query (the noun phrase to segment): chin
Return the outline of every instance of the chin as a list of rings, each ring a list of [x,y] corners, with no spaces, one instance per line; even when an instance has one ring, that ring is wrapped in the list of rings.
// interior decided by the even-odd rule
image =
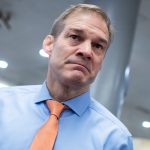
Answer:
[[[69,86],[73,86],[71,85],[75,86],[79,87],[78,88],[86,86],[88,86],[93,82],[94,78],[90,76],[88,76],[90,75],[86,73],[81,71],[75,70],[77,71],[66,72],[62,74],[61,75],[61,81],[64,85]]]
[[[73,75],[72,76],[64,78],[63,82],[66,86],[75,87],[73,88],[78,88],[78,89],[89,85],[91,82],[86,78],[82,76],[81,78],[81,76]]]

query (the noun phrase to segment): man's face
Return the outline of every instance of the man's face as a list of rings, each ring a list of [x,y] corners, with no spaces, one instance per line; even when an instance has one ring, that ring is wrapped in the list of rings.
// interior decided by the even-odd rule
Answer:
[[[106,24],[103,19],[99,16],[95,14],[91,14],[85,13],[87,14],[80,13],[82,14],[72,14],[65,22],[65,26],[63,30],[60,34],[53,42],[51,45],[53,45],[49,54],[50,55],[49,60],[49,67],[50,77],[47,77],[58,81],[62,84],[66,85],[67,86],[73,86],[85,88],[87,89],[92,82],[95,78],[100,68],[108,45],[108,41],[109,37],[108,30]]]

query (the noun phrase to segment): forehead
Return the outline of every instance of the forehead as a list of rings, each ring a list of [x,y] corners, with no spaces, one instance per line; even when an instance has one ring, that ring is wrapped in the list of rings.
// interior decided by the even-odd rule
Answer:
[[[78,30],[82,31],[81,30],[90,34],[91,35],[99,36],[104,38],[106,38],[104,39],[108,41],[109,38],[109,34],[108,29],[106,23],[102,17],[98,14],[94,13],[90,13],[84,12],[84,13],[77,12],[72,14],[65,20],[65,24],[64,31],[71,30],[76,29],[74,30]]]

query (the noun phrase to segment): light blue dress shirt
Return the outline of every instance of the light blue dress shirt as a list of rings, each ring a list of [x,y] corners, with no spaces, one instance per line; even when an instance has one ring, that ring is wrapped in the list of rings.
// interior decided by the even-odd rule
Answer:
[[[54,146],[54,150],[132,150],[132,142],[131,135],[123,124],[116,118],[105,108],[99,103],[91,99],[89,91],[79,96],[64,102],[70,109],[63,112],[60,118],[59,123],[59,129],[56,141]],[[4,88],[0,88],[0,150],[29,150],[29,147],[35,135],[40,127],[45,123],[49,116],[50,112],[45,104],[45,100],[52,98],[49,92],[45,83],[43,85],[33,86],[27,86]]]

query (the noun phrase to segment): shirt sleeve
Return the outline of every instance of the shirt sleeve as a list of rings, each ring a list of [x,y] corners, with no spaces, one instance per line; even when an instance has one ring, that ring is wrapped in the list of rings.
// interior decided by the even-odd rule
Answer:
[[[112,136],[111,134],[106,141],[106,143],[104,145],[104,150],[133,150],[133,146],[132,135],[129,134],[125,132],[125,133],[123,132],[119,133],[118,131],[116,134],[115,132]]]
[[[130,135],[127,139],[127,140],[126,144],[122,144],[119,149],[120,150],[133,150],[133,146],[132,137]]]

